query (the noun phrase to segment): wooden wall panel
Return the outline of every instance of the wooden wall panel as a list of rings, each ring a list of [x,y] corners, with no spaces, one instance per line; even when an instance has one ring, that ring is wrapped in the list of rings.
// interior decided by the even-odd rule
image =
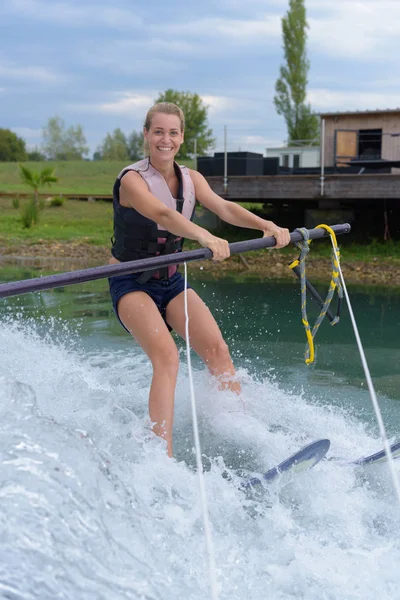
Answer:
[[[338,131],[336,135],[336,155],[337,163],[344,162],[348,162],[352,158],[356,158],[358,151],[358,139],[357,132],[347,131]],[[339,161],[339,157],[343,159],[342,161]]]
[[[386,113],[374,113],[347,115],[330,115],[323,117],[325,121],[325,166],[330,167],[334,166],[335,157],[334,151],[335,130],[352,130],[357,131],[361,129],[382,129],[382,134],[396,133],[400,133],[400,111],[395,111]],[[392,158],[390,150],[390,156],[385,156],[385,158]],[[385,134],[382,139],[386,140]],[[397,155],[397,146],[395,152]],[[388,140],[385,144],[390,142]]]

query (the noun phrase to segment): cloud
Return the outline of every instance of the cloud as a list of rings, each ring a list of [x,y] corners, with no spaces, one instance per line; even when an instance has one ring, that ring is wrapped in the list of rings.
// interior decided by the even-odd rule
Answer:
[[[396,0],[364,0],[360,1],[340,0],[307,0],[306,5],[309,28],[309,46],[312,51],[335,57],[350,59],[356,58],[364,61],[396,59],[398,44],[398,24],[400,20],[400,2]],[[225,24],[216,22],[215,26],[220,33],[228,34],[237,39],[244,39],[250,36],[258,37],[267,34],[276,42],[276,37],[281,35],[281,19],[288,11],[288,0],[268,0],[269,13],[265,15],[265,2],[261,0],[247,0],[246,4],[239,0],[224,0],[226,8],[245,15],[257,13],[257,19],[230,21]],[[200,22],[200,31],[205,34]]]
[[[15,127],[11,126],[10,129],[23,138],[32,144],[37,142],[42,136],[42,129],[35,129],[27,127]]]
[[[208,114],[213,117],[219,114],[225,114],[226,110],[232,106],[232,98],[219,96],[206,95],[202,95],[201,98],[204,103],[208,108]]]
[[[165,56],[165,52],[154,52],[154,48],[151,49],[152,56],[146,55],[148,44],[144,43],[117,43],[111,44],[107,44],[100,49],[87,46],[84,50],[80,49],[80,63],[90,67],[105,69],[117,73],[121,73],[131,75],[156,75],[160,73],[174,73],[179,72],[185,69],[185,63],[179,60],[172,62],[159,56]],[[140,60],[135,59],[138,56],[142,56]]]
[[[31,81],[40,82],[46,84],[55,84],[64,82],[69,79],[64,75],[47,68],[40,66],[21,66],[8,62],[0,62],[0,76],[7,79],[26,81]]]
[[[319,111],[327,110],[328,111],[354,110],[394,109],[400,106],[400,95],[395,93],[387,93],[356,91],[333,91],[326,89],[310,89],[308,93],[308,100],[311,104],[314,110]]]
[[[129,10],[110,7],[109,3],[96,5],[83,3],[79,5],[71,2],[46,2],[42,0],[7,0],[7,5],[2,8],[3,12],[11,12],[23,17],[40,21],[48,21],[76,27],[95,28],[100,24],[110,29],[125,30],[137,29],[143,26],[143,21],[137,14],[137,10]]]
[[[184,24],[178,22],[158,24],[150,23],[144,28],[140,35],[133,39],[117,39],[112,41],[106,40],[100,45],[89,39],[76,48],[80,63],[92,67],[100,67],[120,73],[146,75],[184,72],[188,70],[191,60],[202,61],[216,60],[226,58],[233,60],[236,55],[243,59],[243,47],[254,50],[255,45],[271,44],[279,32],[279,23],[270,21],[242,20],[211,18],[209,19],[195,19]]]
[[[171,23],[150,26],[150,31],[158,34],[163,33],[169,35],[178,35],[196,39],[200,38],[215,38],[220,39],[222,36],[238,43],[243,42],[253,42],[257,39],[261,40],[265,43],[271,42],[271,37],[279,36],[281,30],[280,19],[278,15],[265,15],[263,19],[237,19],[217,18],[195,19],[190,22],[186,23],[182,29],[182,23]]]
[[[139,94],[129,91],[125,91],[114,94],[115,100],[108,102],[88,104],[71,104],[67,107],[75,111],[86,112],[94,112],[113,115],[122,115],[126,116],[139,117],[142,119],[146,111],[151,107],[154,102],[154,98],[158,95],[156,91],[151,94]]]
[[[375,61],[384,59],[388,61],[395,60],[395,55],[391,49],[393,44],[398,45],[398,28],[397,24],[400,20],[400,2],[392,2],[383,0],[375,1],[367,2],[325,2],[321,5],[314,2],[310,2],[310,8],[315,7],[315,12],[308,19],[310,27],[309,37],[311,50],[342,58],[349,60],[356,59],[364,61]]]

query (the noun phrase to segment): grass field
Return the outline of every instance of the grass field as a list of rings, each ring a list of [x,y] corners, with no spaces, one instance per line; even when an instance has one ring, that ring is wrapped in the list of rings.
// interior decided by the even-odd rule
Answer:
[[[109,247],[113,228],[113,211],[111,202],[102,201],[92,202],[73,200],[66,200],[63,206],[55,207],[46,207],[40,213],[39,223],[29,229],[24,229],[21,221],[20,210],[28,200],[20,199],[20,209],[15,209],[10,198],[0,198],[0,241],[2,245],[15,247],[40,243],[66,241],[83,241],[96,246]],[[345,235],[338,239],[348,260],[357,260],[372,262],[379,259],[400,260],[400,242],[373,242],[368,245],[354,244],[349,244]],[[256,231],[225,225],[215,233],[231,242],[259,237],[260,233]],[[315,256],[329,256],[331,251],[330,242],[326,240],[313,243],[311,249],[311,254]],[[197,248],[198,244],[189,240],[185,243],[185,249]],[[279,251],[284,255],[293,255],[293,246]]]
[[[34,170],[40,170],[48,166],[55,167],[55,174],[60,180],[49,188],[42,188],[41,192],[51,195],[76,193],[94,195],[112,194],[112,190],[117,174],[129,163],[126,161],[80,161],[29,162],[23,164]],[[20,180],[18,163],[12,162],[0,162],[0,193],[26,193],[30,190]],[[181,161],[191,168],[192,161]]]
[[[11,198],[1,197],[1,192],[12,193],[16,196],[20,193],[30,193],[29,189],[20,181],[18,163],[0,163],[0,244],[13,247],[23,244],[32,244],[62,241],[84,241],[97,246],[109,247],[113,225],[112,203],[99,201],[93,203],[75,200],[67,200],[61,207],[46,207],[40,214],[40,219],[38,224],[29,229],[24,229],[21,220],[21,209],[27,200],[20,198],[20,209],[14,209]],[[47,192],[49,196],[76,193],[92,195],[111,194],[116,175],[127,163],[105,161],[60,161],[51,163],[36,162],[24,163],[37,171],[50,164],[55,167],[59,181],[50,188],[44,188],[43,192]],[[373,261],[379,258],[400,261],[400,242],[388,242],[378,241],[365,245],[352,243],[344,236],[338,241],[346,250],[347,257],[354,260]],[[231,242],[258,237],[260,232],[225,225],[216,234]],[[330,243],[313,243],[312,253],[319,256],[328,256],[330,252]],[[249,210],[262,208],[262,204],[243,204]],[[185,247],[187,249],[198,247],[196,243],[188,241]],[[282,254],[293,254],[293,248],[281,250]],[[188,161],[187,166],[193,166]]]
[[[81,240],[97,245],[109,245],[112,232],[112,225],[113,211],[111,202],[100,202],[90,203],[85,201],[71,200],[66,201],[63,206],[44,208],[40,213],[39,223],[28,229],[23,229],[20,214],[20,210],[28,200],[20,199],[20,209],[15,209],[10,198],[0,198],[0,209],[1,213],[0,226],[0,240],[6,244],[16,244],[20,243],[31,244],[46,241],[64,241]]]

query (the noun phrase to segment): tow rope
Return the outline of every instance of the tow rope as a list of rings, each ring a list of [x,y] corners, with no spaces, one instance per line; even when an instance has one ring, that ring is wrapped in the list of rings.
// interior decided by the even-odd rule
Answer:
[[[314,339],[321,324],[326,314],[328,313],[332,326],[338,323],[340,319],[340,312],[343,295],[343,289],[340,281],[339,270],[340,253],[337,244],[336,235],[332,228],[325,224],[321,224],[316,227],[324,229],[330,234],[332,242],[332,274],[327,295],[324,302],[307,280],[306,275],[306,257],[310,250],[311,240],[307,228],[297,228],[295,231],[299,232],[303,239],[295,244],[300,248],[299,258],[292,262],[289,266],[296,274],[300,278],[301,294],[301,307],[302,321],[305,328],[306,336],[308,344],[305,355],[305,361],[308,365],[313,363],[315,359],[315,350]],[[311,330],[307,314],[307,289],[309,290],[320,305],[321,309],[312,330]],[[338,294],[338,301],[337,312],[334,318],[330,312],[329,309],[331,303],[336,289]]]

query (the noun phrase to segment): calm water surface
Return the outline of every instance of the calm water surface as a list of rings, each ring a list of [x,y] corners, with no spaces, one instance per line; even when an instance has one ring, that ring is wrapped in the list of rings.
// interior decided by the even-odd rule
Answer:
[[[147,418],[147,398],[151,373],[147,359],[113,316],[105,280],[0,301],[0,437],[1,477],[0,596],[6,598],[131,599],[204,599],[210,597],[201,510],[193,451],[190,399],[184,344],[178,340],[182,359],[176,398],[175,461],[167,460],[161,441],[151,435]],[[259,474],[309,441],[324,437],[331,438],[330,457],[356,458],[381,448],[378,432],[346,305],[340,323],[333,328],[326,321],[317,335],[317,364],[308,368],[304,363],[305,335],[301,321],[298,283],[208,281],[196,279],[190,282],[211,308],[230,346],[243,388],[242,399],[217,391],[200,361],[193,356],[195,389],[221,598],[246,599],[385,599],[400,598],[399,543],[400,510],[384,465],[361,469],[326,460],[310,471],[271,485],[261,498],[246,498],[239,489],[242,473]],[[400,290],[373,289],[348,288],[390,439],[400,439],[400,377],[399,372]],[[3,270],[3,280],[37,276],[31,269]],[[309,301],[310,322],[317,316],[316,307]]]

